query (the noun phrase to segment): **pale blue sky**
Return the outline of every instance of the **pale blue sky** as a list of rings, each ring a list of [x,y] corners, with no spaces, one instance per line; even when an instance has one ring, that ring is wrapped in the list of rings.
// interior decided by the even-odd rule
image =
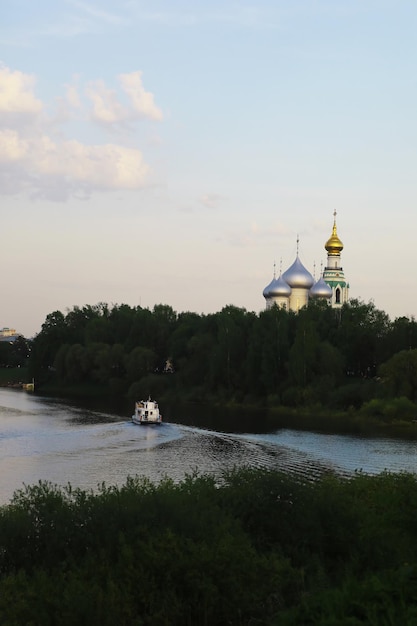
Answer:
[[[0,326],[13,327],[29,337],[38,331],[49,312],[100,302],[147,306],[164,303],[179,311],[216,312],[229,303],[258,312],[265,307],[262,291],[272,278],[274,262],[284,270],[294,261],[298,234],[301,260],[318,278],[336,208],[339,235],[345,246],[341,260],[354,297],[370,301],[394,317],[417,313],[416,241],[417,89],[416,60],[417,4],[413,1],[364,0],[155,1],[2,0],[0,28],[0,172],[3,286]]]

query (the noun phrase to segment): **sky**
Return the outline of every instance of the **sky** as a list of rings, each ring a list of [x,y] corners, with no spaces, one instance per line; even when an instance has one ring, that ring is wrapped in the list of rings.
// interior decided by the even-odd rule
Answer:
[[[330,235],[336,210],[338,234],[343,243],[342,264],[352,297],[373,304],[393,318],[417,314],[417,37],[417,3],[413,0],[151,0],[95,0],[2,0],[0,11],[0,122],[1,290],[0,327],[11,327],[28,338],[39,332],[48,313],[101,303],[153,308],[155,304],[168,304],[177,312],[213,313],[230,304],[258,313],[266,307],[262,292],[277,271],[287,269],[296,258],[298,237],[300,261],[318,278],[327,258],[324,246]]]

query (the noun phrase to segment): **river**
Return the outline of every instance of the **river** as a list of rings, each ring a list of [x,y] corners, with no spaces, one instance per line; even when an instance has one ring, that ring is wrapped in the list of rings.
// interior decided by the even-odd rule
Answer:
[[[0,504],[7,503],[18,488],[45,480],[58,484],[95,490],[99,484],[122,485],[128,476],[142,475],[156,482],[166,475],[176,481],[193,472],[221,474],[226,470],[243,466],[277,469],[313,479],[330,470],[348,476],[357,471],[375,474],[383,470],[416,472],[417,441],[326,434],[283,429],[272,432],[225,432],[220,428],[197,427],[189,415],[185,421],[171,407],[167,420],[161,426],[134,426],[128,415],[111,411],[83,408],[67,402],[17,390],[0,388]]]

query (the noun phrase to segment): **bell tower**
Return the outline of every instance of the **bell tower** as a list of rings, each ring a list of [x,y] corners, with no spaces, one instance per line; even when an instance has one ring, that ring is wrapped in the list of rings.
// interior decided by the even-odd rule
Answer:
[[[335,209],[334,214],[334,221],[331,235],[325,245],[327,253],[327,264],[323,272],[323,278],[332,290],[332,295],[330,303],[333,308],[340,308],[344,303],[348,301],[349,284],[347,283],[341,263],[341,252],[344,246],[337,233],[336,216],[337,214]]]

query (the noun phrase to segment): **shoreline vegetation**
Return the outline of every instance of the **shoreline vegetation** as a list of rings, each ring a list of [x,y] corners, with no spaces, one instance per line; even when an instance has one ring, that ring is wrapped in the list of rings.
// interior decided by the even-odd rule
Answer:
[[[167,478],[156,484],[140,477],[130,478],[120,488],[103,486],[95,493],[40,482],[16,492],[10,505],[0,507],[0,623],[69,626],[74,624],[136,626],[252,625],[277,626],[361,626],[410,626],[417,621],[417,477],[407,474],[356,475],[348,480],[329,474],[313,482],[271,471],[243,469],[225,473],[220,482],[209,475],[192,474],[176,484]]]
[[[202,406],[206,409],[214,409],[224,420],[226,427],[229,414],[231,423],[242,410],[247,417],[253,411],[253,420],[249,424],[255,428],[260,412],[264,413],[260,427],[266,431],[282,429],[289,429],[337,434],[357,435],[375,437],[380,436],[409,439],[417,439],[417,419],[402,419],[398,414],[398,404],[401,411],[401,399],[394,399],[393,404],[388,401],[381,402],[381,415],[370,415],[366,409],[332,410],[322,407],[305,407],[265,406],[261,407],[257,404],[242,404],[234,402],[221,403],[215,398],[212,402],[182,401],[180,395],[170,394],[159,398],[159,403],[178,407],[184,404],[195,407],[197,417]],[[123,406],[129,415],[131,399],[127,395],[115,397],[111,390],[103,386],[78,384],[73,386],[43,385],[42,392],[46,396],[65,398],[72,401],[87,402],[101,401],[101,408],[105,407],[107,402],[112,405]],[[16,389],[24,389],[25,382],[13,382],[13,376],[6,379],[1,375],[4,370],[0,370],[0,386]],[[22,369],[16,369],[13,373],[17,381],[21,377]],[[417,405],[414,412],[417,418]],[[384,415],[382,409],[386,410]]]
[[[376,436],[416,437],[417,403],[417,323],[414,318],[400,317],[391,322],[385,313],[376,309],[374,304],[352,300],[337,311],[320,302],[313,303],[296,314],[274,307],[257,314],[229,305],[216,314],[177,313],[168,305],[156,305],[152,310],[124,305],[109,306],[104,303],[73,308],[65,314],[56,311],[48,315],[39,333],[31,341],[19,336],[14,342],[0,342],[0,385],[18,389],[34,380],[37,392],[93,402],[96,396],[115,404],[152,396],[169,407],[180,403],[222,410],[226,420],[237,411],[253,412],[255,421],[263,411],[262,426],[266,428],[289,428]],[[230,428],[225,422],[218,427]]]
[[[215,314],[177,313],[168,305],[156,304],[152,310],[122,305],[99,304],[73,308],[65,313],[56,311],[48,315],[40,333],[31,342],[28,360],[28,380],[35,379],[37,391],[54,395],[93,398],[95,393],[132,401],[151,395],[168,406],[179,402],[218,407],[228,411],[260,408],[276,426],[369,434],[386,433],[392,436],[414,436],[417,413],[417,323],[414,318],[401,317],[392,321],[372,303],[351,300],[336,311],[322,302],[313,302],[296,313],[286,311],[275,306],[258,314],[230,305]],[[16,360],[19,354],[9,354]]]
[[[189,312],[177,313],[168,305],[156,304],[152,310],[122,305],[99,304],[73,308],[65,313],[56,311],[48,315],[40,333],[32,341],[27,365],[29,380],[34,378],[38,390],[61,389],[68,394],[78,387],[85,393],[95,388],[107,390],[110,396],[134,399],[151,396],[168,403],[172,400],[215,406],[257,407],[281,418],[285,414],[301,424],[306,414],[316,421],[331,423],[339,415],[356,430],[394,426],[411,431],[417,415],[417,323],[414,318],[401,317],[391,321],[386,313],[377,309],[374,304],[352,300],[337,310],[320,301],[313,302],[296,313],[273,307],[257,314],[229,305],[217,313],[206,315]]]

